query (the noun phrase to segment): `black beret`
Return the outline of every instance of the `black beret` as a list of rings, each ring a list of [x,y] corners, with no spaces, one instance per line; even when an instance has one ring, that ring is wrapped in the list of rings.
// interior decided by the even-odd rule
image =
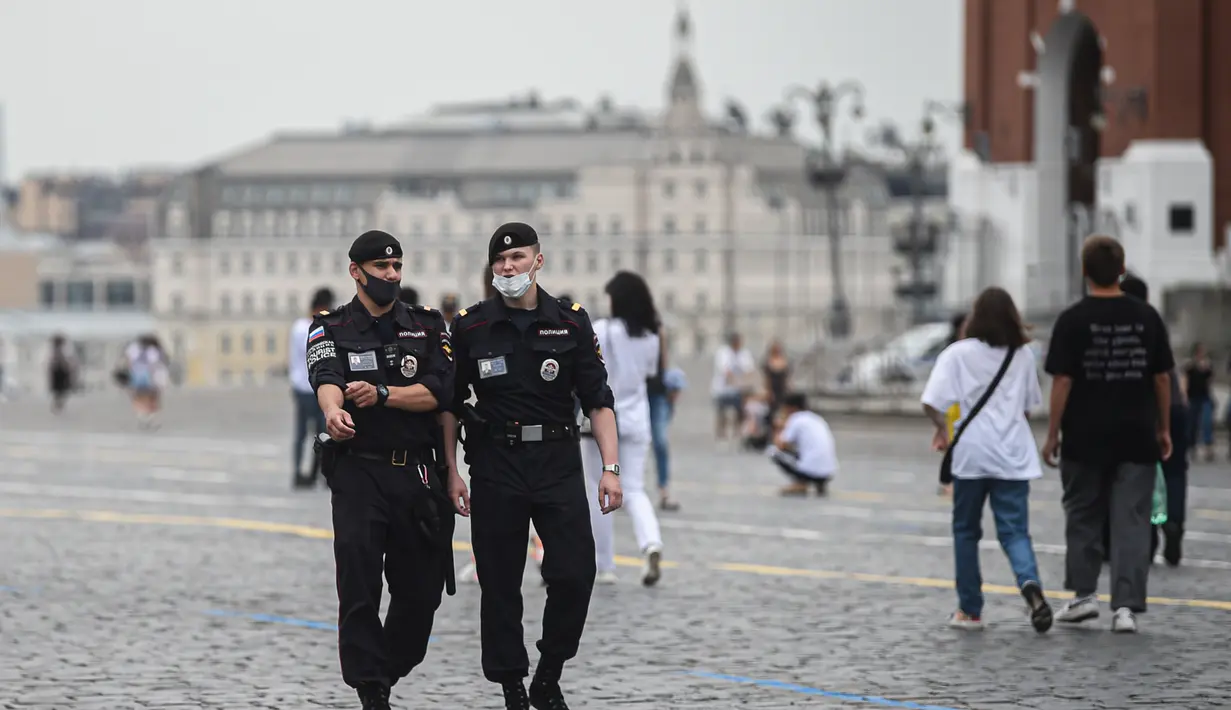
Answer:
[[[527,224],[519,222],[511,222],[502,225],[494,232],[489,242],[488,253],[489,266],[494,263],[498,254],[509,249],[532,246],[539,243],[536,231]]]
[[[403,254],[400,244],[391,234],[380,230],[370,230],[359,236],[353,243],[348,253],[348,257],[352,262],[361,263],[378,259],[396,257],[400,258]]]

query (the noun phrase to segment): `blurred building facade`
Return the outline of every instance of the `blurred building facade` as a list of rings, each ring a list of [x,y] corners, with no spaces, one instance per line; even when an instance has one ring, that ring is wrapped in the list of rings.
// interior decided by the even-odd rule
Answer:
[[[965,0],[965,91],[969,112],[965,152],[951,166],[951,197],[961,228],[954,241],[945,293],[950,303],[961,304],[987,284],[1004,285],[1030,314],[1053,314],[1081,295],[1080,242],[1091,232],[1111,233],[1125,243],[1130,268],[1151,283],[1151,298],[1160,308],[1171,290],[1219,282],[1229,276],[1225,247],[1231,228],[1231,2],[1207,0]]]
[[[46,375],[51,337],[63,334],[78,355],[83,386],[104,386],[124,347],[136,336],[154,331],[155,325],[150,310],[150,282],[147,262],[134,258],[130,251],[112,242],[78,242],[57,235],[0,231],[0,355],[5,391],[22,390],[43,391],[47,385]]]
[[[789,135],[755,135],[745,126],[704,116],[686,17],[676,29],[677,56],[668,76],[666,110],[650,117],[603,100],[594,111],[570,101],[544,102],[534,96],[519,102],[440,107],[425,117],[379,129],[357,124],[325,134],[283,134],[182,175],[167,192],[159,213],[158,238],[151,242],[153,312],[173,358],[184,362],[189,385],[223,385],[266,381],[283,373],[290,319],[302,315],[313,290],[326,284],[347,300],[355,289],[346,272],[346,246],[366,229],[383,228],[399,237],[406,251],[403,284],[415,287],[430,306],[451,292],[467,305],[481,296],[487,239],[500,223],[518,219],[533,224],[543,237],[546,265],[540,281],[550,292],[570,294],[597,314],[607,310],[602,285],[619,269],[646,274],[683,353],[708,351],[728,326],[743,331],[754,348],[775,336],[802,348],[822,338],[832,289],[825,201],[805,181],[806,148]],[[894,295],[895,271],[903,266],[890,237],[892,222],[904,219],[910,207],[882,166],[853,162],[841,191],[841,266],[858,338],[898,328],[902,313]],[[942,173],[926,207],[946,212]]]
[[[114,241],[127,246],[137,246],[147,241],[152,231],[161,197],[176,174],[171,171],[135,171],[119,176],[96,174],[49,173],[26,176],[17,184],[10,217],[14,229],[26,232],[52,234],[76,241]]]

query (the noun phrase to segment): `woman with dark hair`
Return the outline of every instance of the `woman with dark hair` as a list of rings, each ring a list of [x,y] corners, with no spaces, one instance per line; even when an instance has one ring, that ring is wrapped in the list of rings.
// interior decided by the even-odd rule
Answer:
[[[645,472],[652,436],[646,380],[658,371],[660,351],[659,331],[661,324],[647,285],[641,276],[621,270],[606,284],[605,291],[610,299],[610,318],[596,320],[593,326],[608,374],[608,383],[614,395],[618,432],[624,507],[631,516],[638,547],[645,559],[641,580],[646,587],[657,583],[661,575],[662,541],[654,508],[645,489]],[[597,496],[591,496],[591,517],[596,549],[597,582],[612,583],[615,579],[613,516],[602,514],[597,505]],[[581,444],[583,465],[592,488],[597,486],[602,474],[602,462],[598,446],[592,437],[584,434]]]
[[[1028,337],[1012,298],[1004,289],[992,287],[980,293],[965,324],[963,338],[945,348],[938,357],[921,397],[923,408],[936,427],[932,447],[943,452],[951,441],[945,413],[954,403],[960,405],[961,417],[957,425],[958,442],[951,454],[953,489],[952,527],[954,538],[956,588],[959,604],[948,623],[955,628],[982,629],[983,598],[979,554],[984,503],[989,499],[1000,543],[1015,574],[1019,590],[1026,601],[1034,628],[1042,633],[1052,626],[1052,610],[1045,599],[1028,526],[1030,481],[1042,475],[1037,447],[1026,414],[1043,403],[1034,355],[1026,345]],[[972,410],[987,393],[986,403],[977,411]]]
[[[74,375],[76,369],[75,360],[67,350],[67,342],[64,336],[57,334],[52,339],[49,366],[49,388],[52,394],[52,411],[57,414],[62,410],[73,385]]]

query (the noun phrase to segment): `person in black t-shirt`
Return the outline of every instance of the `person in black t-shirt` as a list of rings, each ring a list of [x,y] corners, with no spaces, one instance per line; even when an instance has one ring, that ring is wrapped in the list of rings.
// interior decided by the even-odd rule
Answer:
[[[1150,563],[1151,511],[1157,464],[1171,456],[1170,413],[1170,373],[1175,365],[1167,331],[1159,314],[1149,304],[1123,294],[1119,282],[1125,271],[1123,246],[1109,236],[1089,236],[1082,248],[1082,266],[1088,289],[1086,296],[1063,312],[1055,323],[1044,369],[1053,377],[1048,435],[1042,454],[1048,466],[1060,465],[1066,521],[1066,585],[1076,596],[1055,615],[1058,622],[1075,623],[1098,617],[1097,584],[1101,570],[1104,522],[1110,514],[1113,545],[1111,562],[1113,631],[1134,632],[1137,627],[1135,615],[1146,611],[1146,589]]]

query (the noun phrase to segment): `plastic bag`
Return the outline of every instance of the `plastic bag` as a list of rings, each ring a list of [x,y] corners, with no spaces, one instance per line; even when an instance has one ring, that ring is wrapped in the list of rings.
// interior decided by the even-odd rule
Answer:
[[[1151,517],[1151,523],[1154,525],[1163,525],[1167,520],[1167,494],[1165,478],[1161,464],[1158,464],[1156,468],[1156,480],[1154,490]]]

